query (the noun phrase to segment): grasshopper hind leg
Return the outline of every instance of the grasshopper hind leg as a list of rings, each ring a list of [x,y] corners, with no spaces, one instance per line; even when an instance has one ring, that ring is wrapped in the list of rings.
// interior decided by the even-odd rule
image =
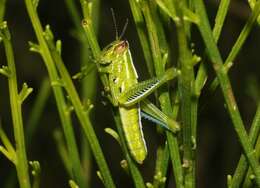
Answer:
[[[124,92],[122,93],[118,99],[119,103],[124,106],[130,106],[139,102],[145,98],[153,92],[159,87],[163,84],[180,74],[180,71],[174,68],[169,68],[165,73],[165,74],[159,77],[157,77],[144,81],[138,83],[134,85]]]
[[[178,122],[175,121],[175,120],[168,116],[159,109],[152,103],[148,100],[146,99],[141,102],[141,108],[142,112],[141,115],[146,119],[153,122],[174,133],[180,130],[180,126]]]

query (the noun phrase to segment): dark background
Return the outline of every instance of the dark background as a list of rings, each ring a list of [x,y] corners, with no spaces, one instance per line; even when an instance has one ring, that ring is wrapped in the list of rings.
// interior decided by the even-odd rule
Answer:
[[[226,187],[226,175],[233,173],[239,159],[241,148],[224,105],[221,91],[219,89],[212,95],[202,95],[198,119],[198,144],[197,148],[198,160],[198,187]],[[7,20],[12,34],[12,40],[14,48],[18,76],[20,86],[24,81],[34,88],[34,92],[26,101],[23,106],[24,122],[28,119],[32,105],[42,80],[47,74],[46,69],[39,55],[28,51],[28,41],[36,41],[34,33],[23,1],[13,0],[8,0],[5,20]],[[68,177],[58,154],[53,136],[53,130],[61,127],[54,99],[52,94],[48,101],[37,130],[27,151],[29,160],[39,160],[42,168],[42,187],[68,187],[67,183]],[[234,91],[242,117],[247,129],[250,127],[256,108],[256,101],[251,97],[250,90],[254,80],[259,91],[259,72],[260,68],[259,61],[260,38],[259,29],[255,27],[236,59],[234,65],[229,73]],[[115,31],[110,10],[111,6],[114,10],[120,30],[128,17],[130,21],[124,37],[129,41],[134,62],[141,79],[147,78],[142,51],[127,1],[101,0],[99,34],[98,38],[102,48],[115,39]],[[69,71],[72,75],[79,71],[80,67],[79,60],[79,43],[71,36],[71,31],[74,27],[67,12],[66,6],[62,0],[49,1],[41,0],[38,10],[43,25],[50,24],[56,37],[63,41],[63,58]],[[102,105],[102,97],[98,95],[94,113],[93,124],[116,182],[119,187],[133,187],[127,176],[121,168],[119,162],[123,157],[117,143],[102,130],[106,127],[114,127],[110,111],[108,107]],[[223,58],[226,58],[251,12],[245,1],[232,1],[228,15],[218,44]],[[152,180],[153,172],[153,159],[155,155],[155,146],[159,139],[154,126],[150,127],[144,120],[144,132],[148,147],[149,155],[144,165],[140,167],[146,182]],[[10,112],[7,81],[1,76],[0,83],[0,113],[3,123],[3,127],[13,141],[12,126]],[[14,171],[14,167],[4,156],[0,154],[0,187],[4,186]],[[207,10],[213,25],[218,3],[213,0],[207,1]],[[204,48],[198,33],[194,28],[193,41],[200,54]],[[103,187],[95,174],[96,166],[93,162],[91,183],[93,187]],[[3,45],[0,45],[0,65],[5,65],[6,63]],[[77,137],[80,138],[80,131],[78,123],[74,121]],[[210,78],[214,78],[214,72],[210,69]],[[173,179],[169,178],[169,187],[172,187]],[[100,94],[100,87],[96,90]]]

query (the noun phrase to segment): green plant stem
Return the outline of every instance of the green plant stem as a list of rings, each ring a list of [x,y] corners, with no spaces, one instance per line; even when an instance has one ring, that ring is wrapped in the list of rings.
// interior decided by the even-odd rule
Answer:
[[[148,32],[149,38],[152,54],[155,70],[157,76],[162,75],[164,72],[164,64],[163,64],[161,55],[159,39],[156,32],[157,30],[151,14],[150,11],[147,0],[146,1],[141,2],[141,3],[143,14],[145,19],[146,25]],[[173,171],[175,178],[176,183],[176,187],[179,188],[183,187],[183,178],[182,167],[180,157],[179,148],[176,136],[175,137],[172,133],[166,132],[169,150],[170,151],[170,155],[173,167]],[[162,87],[159,91],[160,95],[159,96],[159,100],[161,105],[162,111],[166,114],[170,116],[172,116],[172,109],[169,94],[166,87]]]
[[[93,128],[90,121],[88,111],[90,110],[85,108],[81,102],[75,87],[67,70],[59,53],[53,43],[53,41],[48,41],[47,39],[48,46],[53,59],[56,64],[58,70],[64,83],[64,87],[69,96],[71,101],[73,105],[77,116],[87,137],[97,163],[100,169],[105,186],[110,188],[115,186],[112,179],[111,175],[106,162],[104,156]]]
[[[168,55],[169,51],[169,47],[167,42],[165,33],[164,28],[162,23],[162,19],[158,16],[160,15],[157,9],[158,9],[157,4],[154,0],[146,0],[148,5],[149,5],[150,12],[151,16],[153,19],[154,24],[155,24],[157,29],[156,31],[158,39],[160,46],[160,54],[163,60],[163,56],[166,54],[167,54],[167,58],[169,58]],[[168,62],[166,62],[161,61],[165,64]]]
[[[40,119],[44,108],[46,104],[46,101],[50,95],[50,90],[51,90],[49,81],[46,77],[42,82],[40,89],[37,95],[31,111],[30,114],[30,116],[27,122],[26,123],[26,127],[25,131],[27,147],[30,147],[32,142],[32,139],[33,137],[38,124],[39,120]],[[11,171],[8,176],[6,186],[4,186],[2,187],[8,188],[15,187],[15,180],[16,176],[14,172],[12,171]],[[10,182],[10,183],[7,182],[11,181]]]
[[[13,51],[11,41],[11,37],[8,29],[7,26],[3,26],[2,31],[0,31],[4,44],[6,56],[7,58],[8,68],[10,72],[8,79],[9,90],[11,110],[13,125],[16,148],[17,163],[15,164],[19,182],[20,187],[23,188],[31,188],[30,181],[28,167],[28,163],[26,153],[26,148],[25,143],[23,123],[22,114],[22,100],[20,99],[17,85],[17,81],[15,64]]]
[[[145,26],[145,22],[141,11],[136,1],[134,0],[129,0],[129,2],[131,10],[134,20],[139,38],[140,43],[143,51],[146,64],[150,76],[152,76],[154,75],[153,58],[152,60],[151,50],[149,46],[149,41],[146,33]]]
[[[181,74],[179,78],[180,99],[181,101],[181,114],[183,125],[182,133],[183,135],[183,165],[185,169],[184,172],[184,186],[188,188],[189,187],[195,187],[195,179],[193,171],[194,165],[193,157],[192,134],[192,104],[193,86],[194,78],[192,58],[192,54],[188,48],[187,41],[187,37],[185,33],[185,27],[183,19],[183,15],[182,10],[178,1],[172,1],[175,5],[176,14],[180,19],[176,24],[178,42],[179,50],[179,65],[181,70]]]
[[[80,53],[81,65],[82,67],[87,66],[88,66],[93,63],[93,60],[89,57],[91,57],[91,51],[90,51],[88,42],[85,36],[84,30],[81,25],[81,19],[74,1],[72,0],[65,0],[66,4],[74,24],[76,28],[76,37],[77,39],[80,43],[81,48],[80,49]],[[82,90],[84,98],[89,99],[92,101],[94,101],[96,93],[96,88],[97,82],[96,77],[97,73],[94,69],[86,78],[82,80]],[[101,1],[97,0],[96,1],[92,3],[91,15],[89,15],[93,21],[94,19],[94,27],[96,32],[98,28],[99,6],[100,2]]]
[[[195,117],[195,113],[196,115],[198,110],[199,99],[201,92],[201,91],[205,84],[207,79],[207,71],[205,63],[205,59],[206,53],[204,53],[202,62],[201,63],[199,67],[199,69],[197,73],[194,85],[194,90],[195,94],[193,98],[192,109],[193,114],[192,115],[192,127],[194,127],[192,133],[195,139],[195,148],[196,146],[196,139],[197,135],[196,131],[197,119],[197,114]],[[215,20],[215,24],[212,33],[216,44],[220,36],[224,23],[228,10],[228,8],[230,4],[230,0],[221,0],[217,13]]]
[[[129,3],[134,20],[139,38],[140,43],[141,45],[145,60],[149,75],[154,77],[154,72],[153,61],[151,51],[149,44],[149,40],[147,36],[147,32],[145,26],[145,21],[143,17],[141,8],[135,0],[129,0]],[[165,178],[167,171],[170,157],[169,156],[168,146],[165,146],[163,150],[160,146],[157,150],[157,158],[155,166],[155,175],[161,173],[163,178],[164,176]],[[154,180],[153,185],[155,188],[159,186],[159,185],[159,181]],[[164,183],[160,185],[161,188],[162,187],[166,184]]]
[[[6,0],[0,0],[0,23],[2,23],[4,18],[6,6],[5,7],[6,3]]]
[[[253,185],[255,178],[255,176],[253,174],[252,170],[253,169],[249,168],[248,169],[245,179],[244,177],[244,182],[242,187],[245,188],[249,188],[253,187],[252,183]],[[260,157],[260,135],[258,135],[258,136],[255,148],[257,159],[259,159]],[[259,122],[259,117],[260,118],[258,115],[258,121]],[[257,126],[259,126],[260,123],[257,124],[259,125]]]
[[[12,163],[16,164],[17,162],[16,157],[16,153],[15,149],[11,143],[11,142],[2,128],[1,119],[0,122],[0,139],[2,143],[0,147],[1,147],[1,154],[4,154],[7,159],[9,159]]]
[[[62,89],[59,85],[53,85],[53,90],[57,105],[59,114],[61,121],[66,140],[69,152],[70,160],[73,165],[72,164],[73,177],[81,187],[84,185],[84,181],[77,147],[76,143],[73,129],[70,121],[68,121],[68,115],[67,113],[68,107],[65,101],[65,98]],[[40,53],[46,65],[49,75],[50,80],[52,83],[56,82],[60,80],[54,64],[50,53],[47,45],[44,39],[43,34],[43,30],[35,8],[33,5],[31,0],[25,0],[26,7],[32,24],[40,46]]]
[[[214,27],[212,33],[213,31],[213,36],[216,42],[219,38],[224,24],[225,19],[227,15],[228,9],[230,4],[230,0],[221,0],[220,3],[215,20],[215,22]]]
[[[98,59],[99,57],[100,52],[100,48],[95,37],[95,33],[93,28],[92,27],[92,22],[90,18],[89,17],[85,17],[82,23],[84,29],[92,52],[95,59]],[[104,86],[106,86],[108,85],[108,81],[107,77],[103,74],[99,74],[101,80]],[[106,92],[108,88],[104,88],[105,90]]]
[[[240,187],[241,184],[244,178],[246,172],[248,168],[248,164],[244,155],[241,155],[240,159],[232,179],[230,187],[233,188]],[[250,129],[249,136],[250,141],[253,146],[254,146],[257,140],[260,130],[260,103],[258,103],[258,107],[252,124]],[[256,151],[258,151],[257,149]]]
[[[167,142],[166,142],[164,146],[165,147],[159,146],[157,149],[157,155],[155,167],[155,175],[161,174],[161,177],[165,177],[166,179],[166,176],[169,164],[170,157]],[[165,183],[160,182],[156,179],[154,177],[153,184],[154,188],[161,188],[165,187]]]
[[[85,0],[81,0],[81,4],[84,20],[83,18],[82,25],[86,35],[87,40],[92,52],[94,59],[98,60],[100,52],[101,51],[96,37],[94,28],[93,24],[94,24],[89,12],[89,2],[88,4]],[[105,74],[99,74],[101,80],[103,85],[106,86],[108,86],[108,80]],[[107,91],[109,89],[105,87],[105,91]]]
[[[258,186],[260,186],[260,171],[256,157],[252,146],[249,141],[248,136],[245,129],[234,97],[230,81],[227,75],[226,69],[224,65],[218,49],[215,43],[210,27],[203,2],[200,0],[196,0],[194,4],[195,4],[195,9],[200,19],[200,23],[198,26],[205,44],[214,69],[216,73],[221,86],[221,87],[227,107],[229,113],[240,142],[248,161],[254,172]]]
[[[151,12],[148,1],[146,0],[142,2],[141,3],[142,9],[144,16],[146,24],[146,26],[148,31],[148,35],[150,43],[152,54],[153,59],[154,63],[155,71],[157,71],[156,75],[161,75],[164,73],[164,69],[162,61],[160,45],[158,36],[157,34],[157,30],[155,26],[154,19]]]
[[[196,116],[198,109],[199,99],[201,92],[201,91],[205,84],[207,79],[207,71],[205,63],[205,54],[207,53],[204,53],[202,62],[201,63],[198,70],[195,81],[194,86],[194,90],[195,94],[192,101],[193,101],[192,110],[193,114],[192,115],[192,127],[194,127],[192,133],[195,139],[195,147],[196,145],[196,139],[197,135],[196,131],[197,119],[197,114]],[[230,0],[221,0],[215,19],[215,22],[212,33],[216,44],[219,39],[227,14],[230,3]]]
[[[78,41],[80,45],[80,57],[81,67],[87,67],[94,63],[92,59],[91,58],[91,52],[87,39],[86,39],[84,30],[81,25],[81,18],[79,14],[79,12],[76,6],[76,1],[72,0],[65,0],[66,3],[68,11],[69,12],[75,26],[76,38]],[[96,99],[97,85],[97,73],[96,69],[86,75],[86,77],[81,80],[81,93],[83,97],[84,100],[88,100],[93,101],[94,104]],[[85,138],[84,134],[82,134],[81,145],[82,155],[82,162],[84,170],[88,175],[84,177],[86,177],[86,185],[90,185],[91,174],[92,162],[91,154],[89,145],[86,139]],[[95,31],[99,30],[98,29],[99,18],[100,0],[97,0],[92,2],[92,13],[91,17],[95,24],[94,25]],[[91,115],[91,119],[93,118],[94,120],[95,116],[96,115],[92,114]]]
[[[65,112],[64,122],[65,120],[69,126],[65,128],[65,126],[63,129],[66,141],[70,165],[70,169],[72,176],[75,180],[79,186],[85,186],[84,178],[83,173],[83,168],[82,170],[80,159],[76,141],[74,134],[74,131],[72,126],[71,113],[69,109],[68,108]],[[67,128],[70,127],[70,129]]]
[[[85,35],[87,39],[89,46],[91,49],[92,54],[95,60],[96,58],[96,61],[99,57],[100,52],[100,48],[98,43],[97,40],[93,26],[93,23],[88,12],[88,4],[83,0],[81,0],[81,5],[84,18],[83,22],[82,20],[82,25],[85,32]],[[107,77],[103,76],[105,75],[100,75],[101,80],[104,86],[105,85],[108,83]]]
[[[254,7],[253,11],[251,15],[247,21],[240,34],[238,38],[232,48],[232,49],[227,58],[225,61],[224,66],[226,66],[228,70],[230,62],[232,64],[243,45],[250,33],[255,23],[256,22],[260,12],[260,2],[258,1]],[[211,84],[211,86],[210,87],[212,91],[216,91],[215,90],[219,84],[218,80],[216,77]]]
[[[30,114],[30,116],[27,122],[26,123],[26,137],[27,143],[31,143],[32,142],[32,138],[34,134],[42,114],[48,98],[49,98],[51,91],[50,83],[49,82],[48,78],[44,78],[41,84],[39,91],[37,95],[31,111]]]
[[[85,31],[86,35],[87,38],[92,51],[93,55],[95,59],[97,58],[98,60],[99,56],[99,55],[101,51],[96,38],[95,33],[93,28],[91,19],[87,16],[83,19],[82,25]]]
[[[229,69],[229,64],[234,61],[235,58],[239,52],[250,33],[252,29],[254,24],[256,21],[259,14],[259,3],[254,9],[251,15],[247,21],[238,38],[236,42],[226,60],[224,64],[227,68],[227,72]],[[219,7],[215,21],[215,24],[213,30],[213,35],[216,42],[216,44],[218,40],[226,17],[228,8],[230,3],[230,0],[222,0],[220,3]],[[198,96],[201,90],[204,85],[206,79],[207,79],[205,62],[204,64],[204,62],[200,64],[199,70],[196,79],[195,85],[196,91],[196,93]],[[212,82],[210,87],[212,92],[216,89],[219,84],[218,80],[216,79],[215,78],[213,82]]]
[[[157,154],[156,167],[155,171],[155,175],[161,173],[161,177],[167,177],[167,172],[169,164],[170,158],[169,150],[167,142],[166,142],[164,147],[163,149],[160,147],[158,148],[157,153],[160,152],[162,153]],[[180,105],[179,104],[179,96],[178,98],[177,94],[173,100],[172,111],[172,117],[173,119],[177,119],[178,114]],[[156,182],[155,180],[154,182],[154,186],[155,188],[158,187],[163,188],[165,187],[165,183],[161,183],[160,185],[155,184]]]
[[[226,16],[227,16],[228,8],[230,4],[230,0],[221,0],[217,13],[214,26],[212,33],[216,43],[218,42],[220,36],[224,23]],[[202,63],[201,63],[196,77],[195,86],[195,92],[198,98],[204,85],[206,81],[207,77],[207,72],[205,62],[205,58],[204,56]]]
[[[194,127],[192,131],[192,135],[194,136],[195,142],[195,149],[196,147],[196,143],[197,133],[196,129],[197,125],[197,113],[198,109],[199,99],[201,92],[201,91],[205,84],[207,79],[207,69],[205,63],[205,58],[206,54],[204,51],[203,59],[199,67],[194,84],[194,92],[195,94],[192,101],[192,118],[192,127]],[[215,19],[215,22],[212,34],[216,43],[217,43],[218,40],[220,36],[228,10],[230,4],[230,0],[221,0]],[[193,156],[196,157],[196,156],[197,155]],[[194,166],[196,166],[195,163]]]
[[[74,86],[68,73],[66,69],[62,63],[62,61],[57,62],[57,56],[60,61],[60,55],[56,54],[55,58],[57,65],[59,69],[63,74],[63,78],[62,79],[66,86],[66,89],[74,106],[77,115],[80,121],[84,131],[89,141],[92,150],[96,159],[97,163],[99,167],[105,183],[105,186],[110,188],[115,187],[109,171],[106,163],[101,149],[94,131],[91,125],[88,115],[85,111],[77,94]],[[40,44],[45,64],[48,70],[51,81],[58,81],[58,75],[55,66],[53,62],[52,55],[48,47],[43,35],[43,30],[36,12],[30,0],[25,0],[27,9],[30,17],[38,40]],[[59,100],[64,98],[60,86],[53,86],[55,96],[58,106],[62,107],[64,103]],[[65,114],[62,114],[61,120],[65,120],[66,118]],[[51,52],[56,52],[55,50]],[[77,172],[80,173],[80,171]]]
[[[85,175],[85,179],[86,187],[90,187],[91,179],[93,178],[92,172],[91,174],[93,167],[93,158],[91,154],[91,149],[88,142],[87,137],[86,139],[85,135],[83,131],[81,134],[81,156],[82,162],[81,162],[83,170]]]

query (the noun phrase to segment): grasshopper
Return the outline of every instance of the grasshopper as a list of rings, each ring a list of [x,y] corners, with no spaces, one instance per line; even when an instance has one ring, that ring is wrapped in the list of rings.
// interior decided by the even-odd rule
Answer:
[[[119,38],[107,46],[103,49],[97,62],[98,71],[102,74],[106,74],[108,81],[107,85],[105,87],[108,92],[108,97],[114,107],[118,107],[124,133],[128,147],[132,156],[138,164],[142,164],[147,154],[147,150],[142,130],[141,115],[150,120],[165,127],[174,133],[180,129],[177,123],[159,110],[158,108],[145,98],[163,84],[177,76],[181,72],[173,68],[168,69],[162,76],[156,77],[138,83],[138,76],[132,60],[128,42]]]

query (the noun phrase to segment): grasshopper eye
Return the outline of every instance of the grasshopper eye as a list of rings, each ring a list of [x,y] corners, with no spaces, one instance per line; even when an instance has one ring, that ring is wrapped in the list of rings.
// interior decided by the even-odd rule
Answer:
[[[125,41],[123,41],[116,46],[114,50],[116,53],[121,53],[125,51],[128,47],[128,42],[124,40]]]

